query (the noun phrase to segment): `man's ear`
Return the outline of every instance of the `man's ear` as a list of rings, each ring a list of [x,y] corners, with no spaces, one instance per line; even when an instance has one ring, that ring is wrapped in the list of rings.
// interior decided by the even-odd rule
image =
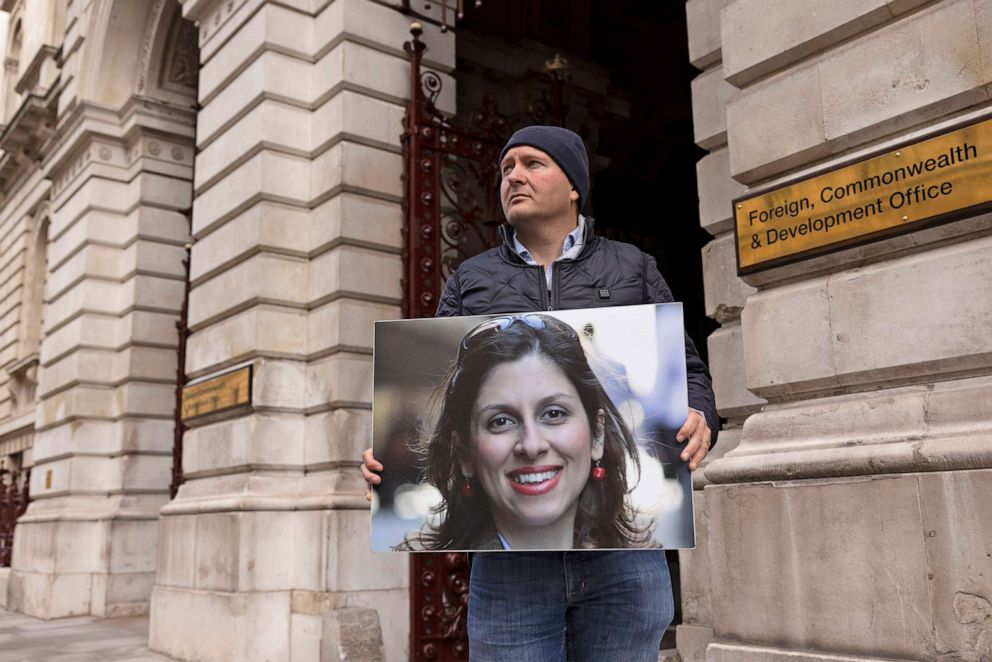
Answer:
[[[605,413],[603,409],[599,409],[597,413],[597,418],[593,440],[591,448],[591,459],[594,461],[601,460],[604,454],[605,440]]]
[[[467,479],[471,479],[474,475],[474,464],[468,455],[468,451],[461,445],[459,435],[453,431],[451,441],[455,450],[462,476]]]

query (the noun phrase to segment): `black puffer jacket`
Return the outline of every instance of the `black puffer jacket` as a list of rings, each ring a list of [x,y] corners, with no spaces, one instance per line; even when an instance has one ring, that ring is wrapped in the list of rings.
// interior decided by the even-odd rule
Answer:
[[[634,246],[595,235],[593,219],[586,217],[585,244],[578,257],[555,262],[552,266],[553,300],[549,300],[544,271],[540,266],[526,264],[513,249],[512,227],[506,224],[500,228],[503,244],[464,261],[446,283],[435,316],[481,315],[562,309],[572,309],[673,302],[672,294],[658,270],[654,259]],[[685,335],[689,406],[704,413],[715,445],[719,424],[710,376],[691,339]]]

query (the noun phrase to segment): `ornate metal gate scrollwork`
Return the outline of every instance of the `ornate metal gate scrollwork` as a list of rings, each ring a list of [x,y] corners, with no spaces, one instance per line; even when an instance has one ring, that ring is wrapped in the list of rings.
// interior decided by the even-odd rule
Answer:
[[[498,243],[497,229],[501,218],[498,208],[498,182],[495,164],[509,126],[507,119],[498,113],[494,98],[487,96],[480,111],[473,114],[471,128],[458,126],[444,116],[435,106],[444,86],[441,77],[433,71],[421,71],[421,62],[426,46],[419,38],[422,31],[419,22],[411,25],[413,39],[403,44],[411,63],[411,99],[405,119],[403,142],[405,167],[404,226],[404,317],[433,317],[444,281],[461,261]]]
[[[17,473],[4,470],[0,470],[0,567],[7,567],[11,566],[14,532],[16,521],[26,510],[29,500],[30,469]]]
[[[405,317],[433,317],[444,282],[461,261],[497,243],[499,222],[496,162],[509,122],[497,112],[494,99],[487,97],[481,110],[472,116],[472,129],[455,125],[436,108],[444,82],[434,71],[421,72],[421,62],[426,46],[419,38],[423,31],[417,22],[411,25],[412,40],[403,44],[411,62],[411,99],[404,122],[403,144],[405,168],[403,313]],[[468,660],[468,645],[466,630],[468,587],[468,557],[461,553],[425,553],[411,555],[411,659],[421,661]]]
[[[421,0],[420,4],[422,5],[424,11],[430,11],[432,3],[440,6],[440,28],[442,32],[447,32],[448,28],[448,19],[449,13],[453,13],[455,18],[459,20],[464,18],[464,0],[433,0],[425,1]],[[402,11],[407,14],[413,13],[411,5],[411,0],[402,0]],[[482,4],[482,0],[474,0],[474,6],[477,10]]]
[[[414,553],[411,568],[412,590],[413,598],[411,604],[411,659],[420,661],[468,660],[468,644],[466,630],[468,587],[468,556],[461,553]]]
[[[444,115],[436,106],[443,90],[443,78],[433,71],[421,71],[426,45],[420,40],[421,24],[411,23],[412,39],[403,44],[411,65],[411,97],[404,120],[402,140],[404,159],[404,240],[403,313],[406,318],[433,317],[445,280],[463,260],[499,243],[497,228],[503,219],[499,207],[497,159],[511,128],[511,121],[499,112],[493,95],[486,95],[478,111],[473,113],[467,126],[461,126]],[[460,553],[420,553],[411,555],[411,660],[441,662],[469,659],[466,629],[469,573],[468,556]],[[516,119],[512,124],[549,123],[561,126],[566,109],[561,97],[567,75],[568,63],[557,56],[544,67],[550,83],[548,90],[530,104],[525,116]]]

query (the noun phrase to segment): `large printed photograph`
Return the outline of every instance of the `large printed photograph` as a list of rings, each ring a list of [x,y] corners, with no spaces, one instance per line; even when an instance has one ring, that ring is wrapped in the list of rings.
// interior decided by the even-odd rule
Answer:
[[[373,551],[445,551],[690,548],[694,546],[691,479],[675,436],[688,414],[682,304],[674,303],[535,313],[376,322],[374,348],[373,450],[386,469],[372,496],[371,543]]]

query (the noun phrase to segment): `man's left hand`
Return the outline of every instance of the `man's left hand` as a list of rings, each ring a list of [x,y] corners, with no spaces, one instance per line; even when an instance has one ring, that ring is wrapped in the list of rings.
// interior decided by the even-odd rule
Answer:
[[[675,437],[679,443],[687,442],[681,454],[681,459],[689,464],[689,470],[696,470],[711,448],[711,432],[704,416],[694,409],[690,409],[687,418]]]

